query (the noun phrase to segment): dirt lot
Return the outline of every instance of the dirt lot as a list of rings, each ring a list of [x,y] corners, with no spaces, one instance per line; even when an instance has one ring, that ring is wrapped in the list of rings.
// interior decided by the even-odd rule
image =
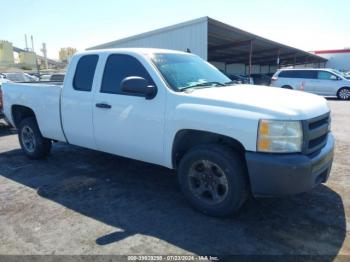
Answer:
[[[189,206],[178,188],[175,175],[167,169],[98,152],[61,144],[55,144],[52,153],[48,159],[41,161],[30,161],[21,154],[15,131],[0,126],[0,254],[202,254],[214,254],[218,255],[237,254],[318,254],[334,256],[338,254],[350,254],[349,222],[350,218],[350,169],[349,165],[350,145],[350,102],[329,100],[333,119],[332,128],[336,137],[336,149],[334,166],[328,183],[320,186],[311,192],[292,197],[280,199],[250,199],[236,218],[219,219],[206,216],[196,212]]]

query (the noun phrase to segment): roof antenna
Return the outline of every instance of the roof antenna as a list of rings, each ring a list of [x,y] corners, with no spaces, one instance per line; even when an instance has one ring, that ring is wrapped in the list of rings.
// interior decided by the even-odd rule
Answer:
[[[187,53],[191,53],[191,51],[188,47],[186,50]]]

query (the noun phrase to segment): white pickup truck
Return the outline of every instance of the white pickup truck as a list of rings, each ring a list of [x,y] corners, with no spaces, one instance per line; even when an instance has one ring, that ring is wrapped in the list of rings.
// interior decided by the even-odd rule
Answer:
[[[176,51],[153,49],[113,49],[88,51],[75,55],[71,60],[63,85],[3,83],[4,114],[18,130],[19,140],[23,151],[28,157],[36,159],[48,156],[53,141],[59,141],[155,164],[177,170],[180,186],[191,204],[204,213],[216,216],[228,215],[237,211],[249,196],[278,196],[308,191],[327,180],[332,166],[334,142],[330,129],[330,111],[324,98],[301,92],[259,86],[234,84],[217,69],[195,55]]]

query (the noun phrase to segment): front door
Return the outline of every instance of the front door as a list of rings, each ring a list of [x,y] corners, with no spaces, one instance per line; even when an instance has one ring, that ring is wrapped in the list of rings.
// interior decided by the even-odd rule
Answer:
[[[317,75],[317,79],[318,81],[316,86],[315,84],[315,94],[326,96],[331,96],[336,94],[337,90],[337,85],[338,77],[330,72],[326,71],[318,71]]]
[[[139,160],[161,164],[163,157],[163,139],[165,103],[165,94],[164,90],[159,90],[155,98],[148,100],[141,96],[123,93],[121,89],[121,82],[125,77],[134,76],[144,77],[151,84],[155,84],[142,63],[136,58],[132,56],[124,54],[112,54],[107,58],[100,90],[95,93],[94,108],[93,107],[94,130],[95,141],[99,150]]]

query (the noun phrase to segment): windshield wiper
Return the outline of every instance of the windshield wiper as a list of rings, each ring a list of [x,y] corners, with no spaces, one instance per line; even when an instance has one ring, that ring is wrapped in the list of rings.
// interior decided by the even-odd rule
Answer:
[[[193,88],[202,87],[220,86],[225,86],[227,85],[219,82],[211,81],[213,82],[206,82],[200,83],[193,85],[188,86],[181,88],[181,92],[182,91]]]

